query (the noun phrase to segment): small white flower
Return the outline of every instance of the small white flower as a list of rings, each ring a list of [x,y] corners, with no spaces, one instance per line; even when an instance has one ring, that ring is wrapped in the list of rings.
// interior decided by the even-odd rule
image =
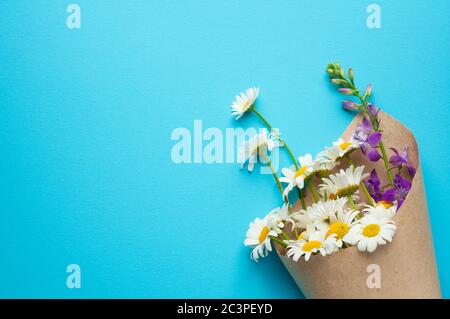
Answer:
[[[240,146],[238,152],[238,163],[240,163],[242,168],[247,161],[248,163],[248,170],[251,172],[253,169],[255,164],[258,160],[258,156],[264,159],[268,157],[267,150],[271,151],[275,148],[281,146],[278,133],[269,133],[265,128],[261,130],[261,133],[254,136],[250,139],[248,141],[244,141]]]
[[[327,177],[336,166],[339,165],[339,161],[335,160],[331,161],[326,157],[322,156],[322,153],[319,153],[316,157],[315,161],[315,165],[313,169],[315,174],[319,177]]]
[[[352,238],[350,234],[351,229],[357,224],[356,217],[359,213],[359,211],[337,211],[334,213],[330,214],[329,223],[326,235],[327,237],[335,233],[336,245],[335,251],[343,246],[343,242],[350,244],[352,244]]]
[[[350,196],[358,192],[360,181],[365,178],[369,174],[363,174],[364,166],[360,166],[355,169],[351,166],[344,171],[342,168],[338,173],[330,175],[328,178],[322,178],[323,184],[319,185],[320,187],[320,191],[322,194],[326,192],[331,199]]]
[[[305,154],[307,155],[298,157],[298,161],[300,165],[300,169],[304,168],[304,172],[307,176],[313,172],[314,167],[316,167],[316,164],[311,155],[312,154]]]
[[[244,246],[251,246],[253,249],[250,256],[252,260],[257,261],[261,257],[265,257],[272,249],[270,238],[270,236],[277,236],[278,234],[275,229],[270,229],[270,225],[268,224],[269,214],[263,219],[257,218],[252,222],[250,223],[249,228],[246,234],[246,238],[244,242]]]
[[[331,235],[327,239],[325,230],[316,229],[313,225],[308,225],[306,231],[299,240],[293,241],[286,241],[288,245],[286,255],[288,257],[292,257],[294,261],[298,261],[303,255],[306,262],[309,260],[312,254],[319,253],[324,256],[328,254],[332,253],[335,246],[335,234]]]
[[[277,233],[281,233],[281,229],[285,228],[286,223],[291,223],[293,229],[295,225],[295,221],[292,218],[292,216],[289,210],[290,207],[289,204],[285,204],[280,208],[276,208],[269,213],[267,217],[267,221],[269,226],[269,228],[273,229],[277,231]]]
[[[296,186],[300,189],[303,189],[305,180],[311,173],[313,170],[314,162],[310,154],[308,154],[303,157],[298,158],[300,166],[298,170],[293,166],[289,168],[282,168],[281,172],[282,172],[284,176],[280,178],[280,181],[289,184],[285,188],[283,193],[283,197],[287,198],[290,191]]]
[[[238,119],[248,111],[254,104],[259,94],[259,88],[254,87],[252,88],[247,89],[245,93],[242,92],[240,95],[237,95],[231,106],[232,114],[234,116],[236,116],[236,120]]]
[[[378,219],[383,220],[388,220],[392,219],[395,214],[397,209],[397,205],[391,205],[379,204],[380,202],[374,207],[366,204],[366,208],[362,211],[367,215],[372,215]]]
[[[291,214],[291,217],[294,221],[295,219],[295,227],[301,229],[306,229],[307,225],[312,224],[314,224],[314,220],[310,217],[310,214],[306,211],[308,210],[301,210],[301,211]]]
[[[344,211],[345,206],[347,203],[347,198],[339,198],[334,200],[320,201],[312,205],[312,209],[307,213],[310,215],[311,219],[317,222],[322,222],[331,219],[329,218],[339,212],[340,213]]]
[[[325,149],[325,150],[320,153],[319,152],[320,157],[323,157],[327,159],[332,162],[335,162],[346,155],[346,154],[355,149],[359,147],[359,144],[355,141],[353,140],[345,141],[341,139],[336,140],[338,141],[333,142],[333,146]]]
[[[391,242],[397,228],[394,222],[390,219],[393,215],[391,208],[387,209],[382,205],[372,208],[368,208],[364,217],[357,221],[357,222],[350,230],[347,238],[352,245],[357,244],[358,250],[371,252],[375,251],[378,245],[383,245],[387,242]]]

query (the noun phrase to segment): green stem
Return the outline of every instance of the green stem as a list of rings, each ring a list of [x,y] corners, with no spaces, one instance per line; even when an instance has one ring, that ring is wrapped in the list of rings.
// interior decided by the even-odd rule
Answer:
[[[304,199],[304,197],[301,190],[297,187],[298,192],[300,201],[303,209],[306,209],[306,203]]]
[[[367,199],[368,199],[371,205],[371,206],[375,206],[375,203],[373,199],[369,193],[368,190],[363,181],[361,181],[360,184],[360,186]]]
[[[382,156],[385,166],[387,170],[387,174],[391,185],[393,188],[394,184],[394,180],[390,166],[385,148],[383,142],[380,140],[379,144],[381,152],[382,152]]]
[[[307,187],[308,187],[311,193],[315,203],[317,203],[319,199],[319,196],[313,184],[311,183],[307,183]]]
[[[281,234],[284,238],[285,240],[289,240],[290,239],[288,235],[282,230],[281,229]]]
[[[362,190],[372,206],[375,206],[375,203],[373,199],[370,195],[367,188],[362,180],[360,183],[360,186]],[[354,168],[355,166],[353,162],[349,156],[346,156],[346,158],[350,165],[352,165]]]
[[[270,159],[266,156],[265,155],[265,159],[267,163],[267,164],[269,167],[275,180],[282,195],[283,195],[284,191],[284,189],[275,170],[272,165]]]
[[[271,240],[272,240],[280,245],[284,247],[287,247],[287,244],[278,238],[273,236],[270,236]]]
[[[392,187],[394,187],[394,181],[387,155],[386,150],[382,141],[383,140],[380,140],[379,145],[382,155],[383,161],[387,171],[387,175],[389,180]],[[359,93],[353,85],[353,88],[355,92],[355,94],[361,102],[362,103],[365,114],[367,114],[371,122],[373,127],[379,132],[379,128],[376,122],[377,120],[372,118],[372,116],[368,113],[367,108],[367,102]]]
[[[291,149],[284,139],[280,138],[282,137],[280,135],[279,138],[282,143],[287,151],[295,166],[298,171],[299,167],[296,159]],[[253,113],[256,114],[269,129],[271,132],[273,129],[273,128],[271,124],[253,107],[252,110]]]
[[[352,195],[349,195],[347,196],[350,204],[353,209],[356,210],[356,206],[352,197]]]

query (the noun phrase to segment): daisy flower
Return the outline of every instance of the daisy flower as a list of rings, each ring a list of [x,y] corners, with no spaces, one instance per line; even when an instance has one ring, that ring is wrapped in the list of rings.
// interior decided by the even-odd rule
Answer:
[[[319,177],[321,178],[329,176],[334,168],[338,165],[339,165],[339,161],[331,161],[327,158],[320,155],[322,154],[320,153],[316,156],[315,165],[313,169],[315,174]]]
[[[350,244],[352,244],[351,235],[349,235],[351,228],[356,225],[356,216],[361,212],[357,211],[337,211],[334,213],[330,214],[329,223],[330,223],[327,229],[326,237],[330,236],[335,233],[336,245],[336,251],[343,246],[343,242]]]
[[[395,224],[391,219],[395,211],[391,208],[386,209],[382,204],[378,206],[365,209],[366,215],[357,222],[350,230],[348,235],[348,239],[352,245],[357,244],[358,250],[371,252],[375,251],[378,245],[383,245],[387,242],[391,242],[397,228]]]
[[[295,219],[295,227],[299,228],[300,229],[306,229],[308,224],[314,224],[314,220],[310,217],[311,213],[306,210],[302,210],[302,211],[295,213],[292,214],[291,217],[294,221]]]
[[[319,253],[323,256],[331,253],[334,247],[335,235],[332,235],[326,238],[326,232],[323,230],[317,229],[312,225],[308,225],[305,233],[302,238],[296,241],[287,241],[288,245],[286,255],[288,257],[292,257],[294,261],[298,261],[303,255],[306,262],[309,260],[312,254]]]
[[[261,133],[254,136],[250,139],[248,141],[244,141],[240,146],[238,152],[238,163],[240,163],[242,168],[247,161],[248,163],[248,169],[250,172],[253,171],[254,166],[258,159],[258,156],[263,158],[267,158],[267,150],[271,151],[275,148],[281,146],[281,144],[279,141],[278,133],[268,133],[267,129],[261,129]]]
[[[284,176],[280,178],[280,181],[289,184],[285,188],[283,193],[283,197],[287,197],[290,191],[296,186],[301,190],[304,186],[305,179],[312,173],[313,167],[315,164],[310,154],[308,154],[303,157],[299,157],[298,160],[300,164],[300,168],[297,170],[293,165],[289,168],[282,168],[281,172]]]
[[[363,212],[367,215],[372,215],[379,219],[383,219],[388,220],[392,219],[395,214],[397,210],[397,206],[396,203],[392,203],[386,204],[382,202],[379,202],[375,207],[367,205],[365,209],[363,209]]]
[[[360,166],[354,169],[353,165],[344,170],[342,168],[338,173],[330,175],[328,178],[322,178],[323,184],[319,185],[322,193],[327,193],[331,199],[342,197],[352,196],[354,194],[358,191],[361,180],[365,178],[369,174],[363,174],[364,166]]]
[[[269,227],[277,231],[277,233],[281,233],[281,228],[282,230],[285,226],[287,222],[291,223],[293,229],[295,226],[295,222],[292,218],[292,214],[297,214],[295,213],[290,214],[289,209],[290,208],[289,204],[285,204],[280,208],[276,208],[269,213],[267,219]]]
[[[330,219],[330,216],[332,216],[336,213],[342,213],[347,203],[347,198],[343,197],[344,198],[339,198],[326,201],[320,201],[312,205],[312,209],[310,209],[309,214],[312,219],[317,222],[322,222]]]
[[[263,219],[257,218],[252,222],[250,223],[249,228],[246,234],[246,238],[244,242],[244,246],[251,246],[253,249],[250,256],[252,260],[257,261],[261,257],[265,257],[272,249],[271,243],[270,236],[277,236],[278,234],[276,230],[271,228],[268,222],[270,214]]]
[[[236,116],[236,120],[237,120],[242,116],[249,110],[252,108],[259,94],[259,88],[254,87],[252,88],[247,89],[245,93],[242,92],[240,95],[237,95],[231,106],[232,116]]]
[[[325,149],[325,150],[320,153],[319,153],[321,157],[325,157],[326,158],[330,161],[334,162],[343,157],[350,152],[355,149],[359,147],[358,143],[352,139],[347,141],[341,140],[343,139],[338,139],[337,141],[333,142],[333,146]]]

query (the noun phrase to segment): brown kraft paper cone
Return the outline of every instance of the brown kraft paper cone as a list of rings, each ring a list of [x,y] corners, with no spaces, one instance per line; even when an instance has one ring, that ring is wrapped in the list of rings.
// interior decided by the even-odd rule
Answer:
[[[411,132],[404,126],[386,113],[380,112],[380,127],[383,133],[383,142],[386,148],[393,147],[400,149],[407,144],[409,148],[409,155],[411,162],[417,170],[416,174],[412,182],[412,187],[402,206],[395,215],[394,220],[397,226],[397,231],[391,243],[377,247],[376,251],[372,253],[358,251],[357,247],[350,247],[326,256],[316,255],[312,256],[308,262],[301,259],[297,262],[284,256],[283,250],[278,246],[277,251],[280,258],[287,269],[306,298],[441,298],[441,294],[434,252],[423,180],[416,140]],[[354,151],[351,157],[356,166],[364,165],[367,173],[376,168],[383,186],[388,182],[383,160],[373,163],[364,158],[360,151]],[[378,288],[369,288],[368,279],[372,272],[368,266],[374,264],[379,266],[381,282]],[[357,115],[350,124],[342,135],[342,139],[349,139],[362,118],[361,114]],[[365,202],[365,196],[361,191],[359,195]]]

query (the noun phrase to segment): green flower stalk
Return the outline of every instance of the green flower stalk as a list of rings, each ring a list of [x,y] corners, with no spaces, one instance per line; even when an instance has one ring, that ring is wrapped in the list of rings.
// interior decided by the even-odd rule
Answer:
[[[338,91],[346,95],[352,95],[359,99],[360,104],[351,104],[351,101],[345,101],[343,104],[344,109],[350,110],[352,109],[363,112],[369,119],[375,131],[380,133],[379,126],[379,122],[377,116],[379,109],[369,102],[370,97],[372,93],[372,86],[368,84],[362,97],[360,90],[356,86],[354,80],[354,73],[352,69],[348,69],[348,78],[339,63],[330,63],[327,67],[327,72],[331,80],[331,82],[339,86]],[[380,138],[378,145],[382,154],[381,157],[384,163],[389,181],[392,187],[394,186],[394,180],[386,150],[382,140]]]

